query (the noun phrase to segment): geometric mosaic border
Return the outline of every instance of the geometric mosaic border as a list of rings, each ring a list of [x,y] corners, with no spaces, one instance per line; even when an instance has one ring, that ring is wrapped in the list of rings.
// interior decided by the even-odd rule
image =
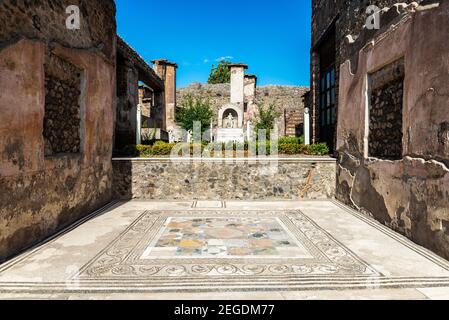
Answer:
[[[282,211],[249,211],[170,211],[146,211],[112,243],[81,269],[78,278],[84,280],[159,280],[178,278],[182,279],[191,278],[196,278],[203,283],[213,284],[215,278],[225,275],[232,280],[232,276],[245,276],[248,280],[262,276],[309,275],[340,275],[363,276],[381,276],[381,274],[372,268],[306,216],[300,210]],[[236,258],[167,259],[140,259],[148,243],[152,242],[164,224],[168,217],[190,217],[188,216],[213,218],[226,217],[254,217],[263,218],[272,217],[279,218],[282,222],[303,246],[313,255],[314,259],[282,258],[277,257],[260,259]]]
[[[313,230],[319,230],[320,238],[328,239],[338,247],[344,247],[345,256],[354,259],[349,264],[341,263],[332,259],[332,255],[324,254],[325,258],[331,261],[331,264],[341,266],[338,272],[333,268],[313,274],[308,269],[292,268],[294,264],[290,261],[272,265],[283,266],[279,268],[272,268],[268,264],[262,273],[257,273],[258,269],[248,270],[236,270],[235,261],[228,261],[226,269],[213,277],[199,274],[188,274],[189,270],[179,269],[160,271],[156,275],[138,274],[130,271],[128,263],[133,263],[132,252],[138,249],[138,243],[131,245],[133,249],[123,257],[123,252],[118,251],[108,251],[113,254],[114,264],[108,264],[106,273],[98,273],[91,267],[98,267],[102,256],[120,240],[120,236],[86,265],[79,274],[64,282],[43,283],[31,282],[0,282],[0,292],[11,293],[29,293],[40,294],[63,293],[119,293],[158,292],[179,292],[268,291],[329,290],[353,290],[351,289],[449,287],[449,277],[445,276],[433,277],[398,277],[384,276],[372,268],[298,210],[290,211],[283,211],[283,213],[296,216],[291,223],[298,223],[297,218]],[[414,243],[374,220],[354,210],[335,200],[331,200],[334,204],[429,260],[449,271],[449,262],[426,249]],[[95,212],[76,224],[52,237],[49,242],[87,220],[115,206],[116,201]],[[36,248],[23,255],[6,263],[0,268],[0,272],[5,271],[17,263],[29,257],[39,250],[39,245]],[[161,215],[173,215],[175,212],[145,211],[140,218]],[[120,235],[124,236],[128,230],[138,231],[141,226],[138,219]],[[180,214],[192,216],[193,211],[187,211]],[[254,213],[254,210],[247,210],[245,214]],[[221,212],[228,217],[230,211]],[[317,259],[314,255],[314,260],[322,261],[323,257]],[[187,273],[180,277],[179,271]],[[155,267],[151,265],[141,265],[145,267]],[[305,236],[310,239],[310,232]],[[260,214],[267,214],[263,212],[256,211]],[[310,241],[316,246],[316,241]],[[208,278],[210,281],[201,281]],[[166,275],[173,271],[171,275]]]

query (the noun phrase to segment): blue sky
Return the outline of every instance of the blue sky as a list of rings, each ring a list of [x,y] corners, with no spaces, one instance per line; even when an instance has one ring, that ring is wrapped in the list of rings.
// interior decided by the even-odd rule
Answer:
[[[222,57],[229,57],[232,62],[243,62],[249,65],[248,73],[258,74],[259,85],[275,84],[290,85],[309,85],[309,77],[310,23],[311,7],[309,0],[229,0],[225,1],[211,0],[116,0],[118,33],[148,61],[158,58],[165,58],[178,63],[178,87],[184,87],[193,82],[206,82],[212,65]]]

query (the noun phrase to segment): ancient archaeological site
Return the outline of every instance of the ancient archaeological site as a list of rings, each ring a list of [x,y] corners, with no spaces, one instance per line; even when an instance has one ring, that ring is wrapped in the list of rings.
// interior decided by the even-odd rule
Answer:
[[[449,0],[401,1],[386,0],[368,1],[321,0],[303,1],[311,9],[310,60],[310,85],[267,85],[253,61],[221,61],[212,70],[208,83],[199,79],[181,87],[179,79],[187,67],[182,61],[171,61],[172,54],[153,40],[144,53],[129,44],[135,40],[118,34],[118,4],[112,0],[2,0],[0,10],[0,299],[268,299],[273,300],[326,299],[449,299],[449,9]],[[367,6],[380,8],[367,15]]]

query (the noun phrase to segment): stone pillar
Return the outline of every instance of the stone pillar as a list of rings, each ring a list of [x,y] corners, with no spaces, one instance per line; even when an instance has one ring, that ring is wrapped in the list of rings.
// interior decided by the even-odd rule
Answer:
[[[256,92],[257,80],[257,76],[255,75],[245,75],[244,78],[244,99],[246,103],[252,102],[255,100]]]
[[[229,65],[231,72],[231,100],[230,102],[234,104],[238,104],[243,106],[244,100],[244,76],[245,70],[249,67],[244,64],[232,64]]]
[[[116,131],[115,147],[122,148],[127,145],[135,143],[136,131],[137,126],[136,122],[137,104],[139,103],[138,78],[138,72],[131,60],[124,60],[124,62],[117,65],[117,76],[119,85],[117,98]]]
[[[247,141],[253,141],[253,129],[252,124],[250,120],[248,120],[247,125]]]
[[[162,59],[153,61],[155,71],[160,78],[164,81],[165,87],[165,115],[163,127],[162,129],[168,131],[172,130],[177,128],[175,121],[176,97],[176,71],[178,67],[175,63]]]
[[[141,104],[138,104],[136,110],[136,143],[137,145],[141,144],[141,108]]]
[[[305,141],[305,145],[310,145],[310,112],[309,108],[305,108],[304,111],[304,129]]]
[[[311,83],[310,81],[311,88],[311,92],[309,98],[309,103],[312,108],[308,110],[311,115],[311,138],[313,143],[316,143],[319,139],[319,83],[320,61],[319,54],[314,51],[311,55]]]

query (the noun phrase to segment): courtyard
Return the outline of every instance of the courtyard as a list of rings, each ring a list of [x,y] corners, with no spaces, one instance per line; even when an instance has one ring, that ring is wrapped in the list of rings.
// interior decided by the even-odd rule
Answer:
[[[354,300],[358,299],[405,300],[449,299],[449,115],[448,111],[449,48],[446,35],[449,30],[449,1],[435,0],[397,1],[303,1],[285,0],[274,5],[255,1],[227,3],[228,10],[218,1],[156,1],[94,0],[86,1],[50,0],[32,1],[0,0],[0,188],[0,299],[98,300],[133,299],[156,300]]]
[[[95,212],[43,243],[0,266],[0,299],[6,299],[199,299],[427,299],[449,298],[449,262],[387,228],[374,220],[333,200],[310,201],[116,201]]]

